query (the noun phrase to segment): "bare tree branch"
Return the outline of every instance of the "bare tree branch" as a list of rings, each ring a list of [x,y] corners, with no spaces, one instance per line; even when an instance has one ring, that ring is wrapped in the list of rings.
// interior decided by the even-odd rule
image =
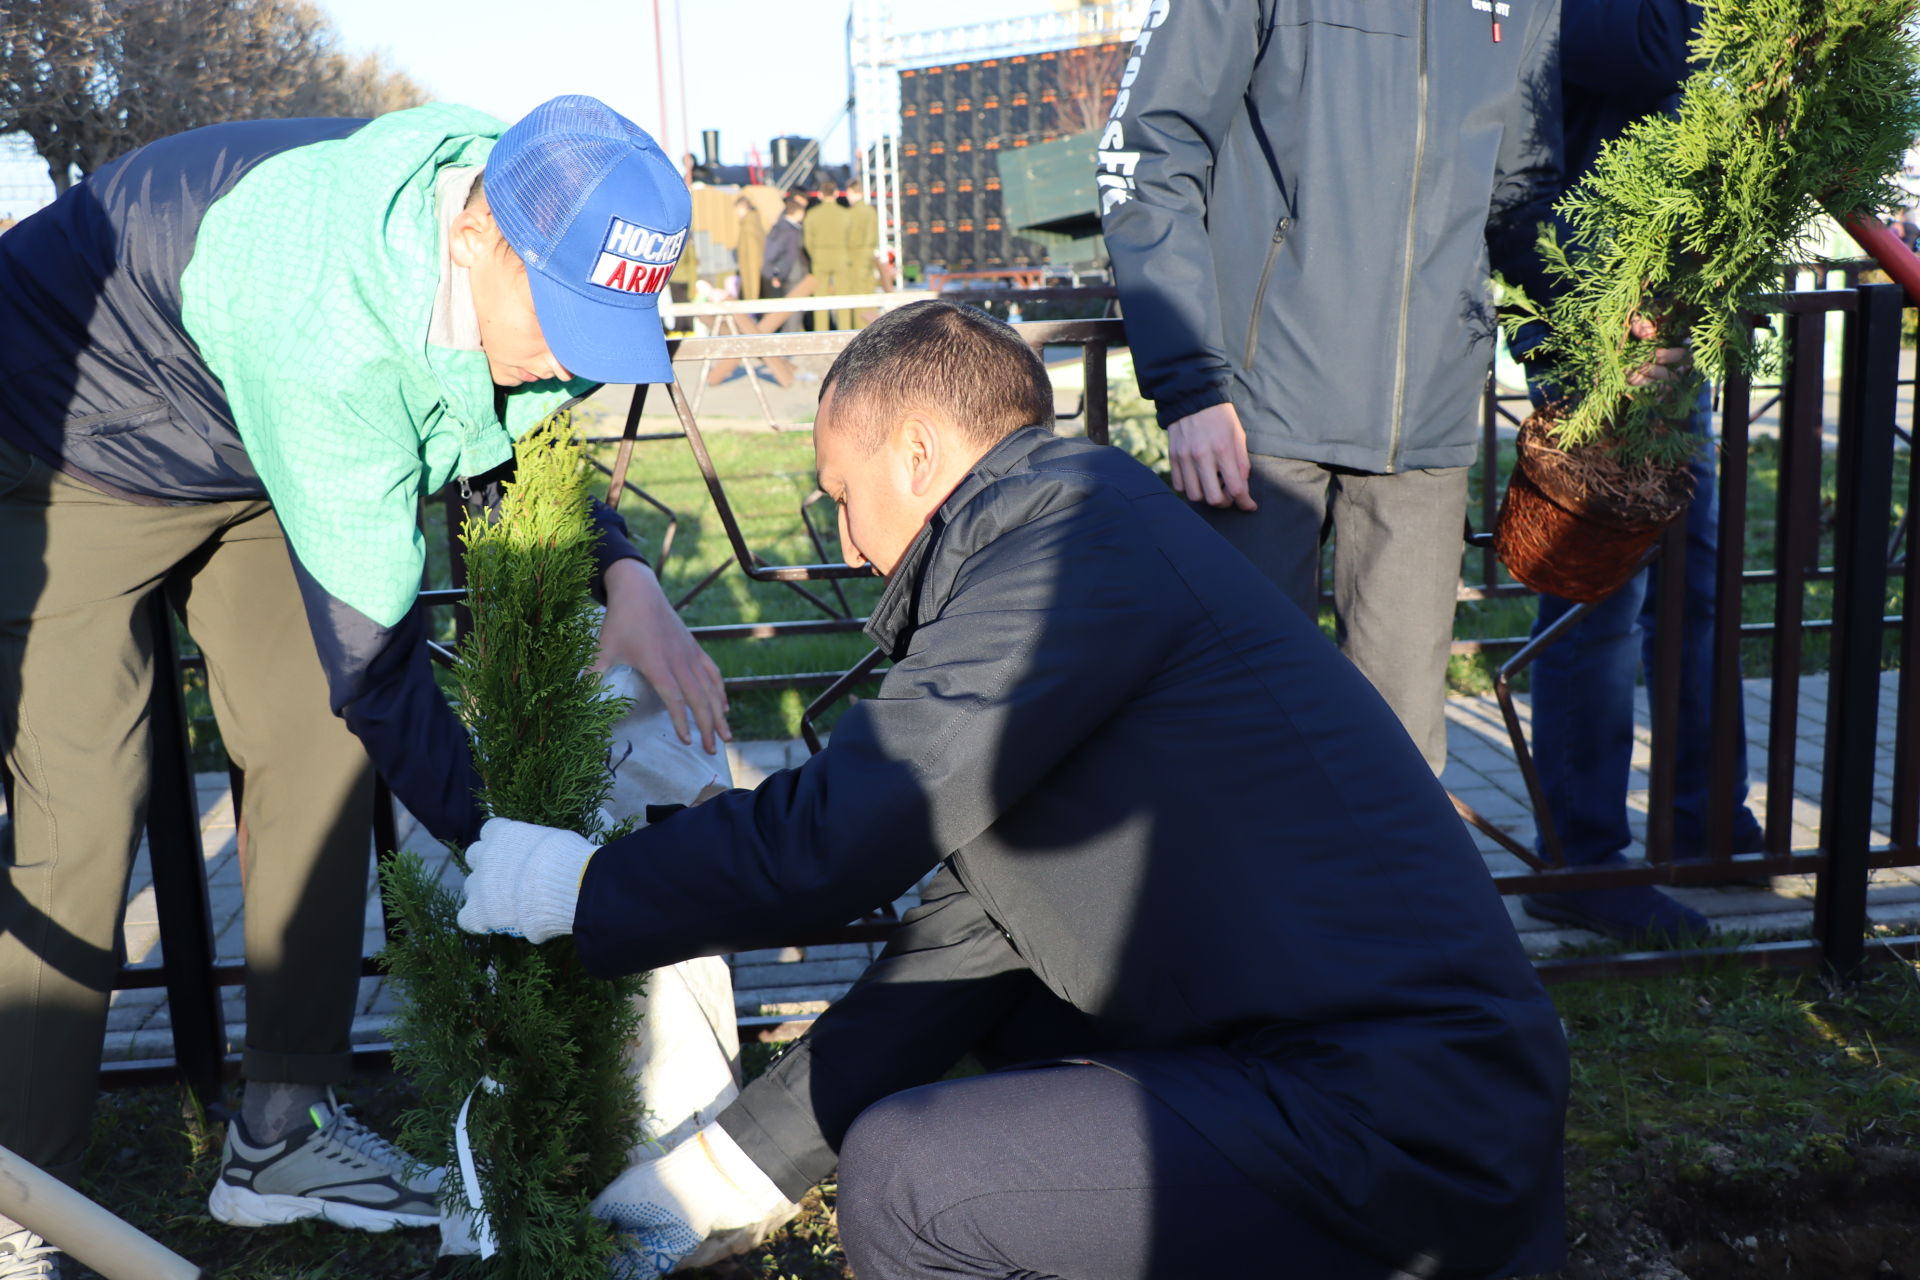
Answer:
[[[0,8],[0,133],[24,132],[47,162],[57,191],[68,187],[73,169],[85,174],[142,144],[189,129],[233,119],[310,116],[371,116],[421,103],[425,96],[417,84],[375,54],[347,55],[326,16],[308,0],[7,0]]]
[[[1052,116],[1053,130],[1066,135],[1100,130],[1105,122],[1124,67],[1127,45],[1115,43],[1074,49],[1059,56]]]

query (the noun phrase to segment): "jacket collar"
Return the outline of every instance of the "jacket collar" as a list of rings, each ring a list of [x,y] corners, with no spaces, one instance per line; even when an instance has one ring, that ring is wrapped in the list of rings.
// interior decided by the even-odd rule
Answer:
[[[1024,466],[1033,451],[1055,437],[1048,428],[1029,425],[1010,434],[982,456],[928,520],[887,579],[887,585],[868,620],[864,633],[894,661],[903,651],[919,621],[920,587],[934,548],[953,517],[999,479]],[[976,548],[962,548],[965,555]]]

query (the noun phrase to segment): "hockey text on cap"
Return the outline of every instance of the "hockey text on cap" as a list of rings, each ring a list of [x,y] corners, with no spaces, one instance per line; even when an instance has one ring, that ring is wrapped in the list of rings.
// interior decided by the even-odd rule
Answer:
[[[664,287],[684,247],[686,230],[671,234],[658,231],[614,217],[590,277],[591,282],[602,287],[624,292],[657,293]]]

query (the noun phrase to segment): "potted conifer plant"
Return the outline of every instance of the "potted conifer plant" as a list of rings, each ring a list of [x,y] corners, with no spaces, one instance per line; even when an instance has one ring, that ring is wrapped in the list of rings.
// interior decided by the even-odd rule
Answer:
[[[1570,600],[1606,597],[1635,572],[1646,549],[1685,508],[1691,492],[1686,465],[1702,444],[1685,423],[1702,385],[1759,365],[1751,296],[1776,285],[1780,265],[1799,250],[1823,210],[1834,213],[1910,290],[1920,283],[1913,256],[1866,215],[1907,199],[1890,180],[1920,130],[1920,90],[1915,54],[1916,0],[1705,0],[1678,113],[1646,117],[1605,148],[1594,168],[1555,206],[1561,223],[1543,230],[1542,251],[1560,289],[1550,302],[1510,298],[1509,325],[1544,322],[1549,332],[1531,357],[1560,395],[1523,425],[1516,464],[1495,531],[1495,551],[1519,582]],[[1660,348],[1688,347],[1691,358],[1662,380],[1640,375]]]

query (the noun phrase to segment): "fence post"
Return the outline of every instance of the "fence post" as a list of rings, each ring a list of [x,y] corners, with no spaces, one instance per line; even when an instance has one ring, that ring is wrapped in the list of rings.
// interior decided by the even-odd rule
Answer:
[[[154,677],[151,700],[152,776],[146,824],[176,1066],[180,1076],[204,1103],[216,1099],[225,1052],[225,1032],[219,984],[214,974],[214,939],[184,703],[171,614],[163,591],[154,591],[149,602]]]
[[[1817,884],[1815,930],[1828,968],[1843,978],[1852,976],[1864,959],[1878,701],[1887,574],[1886,541],[1891,518],[1894,429],[1904,292],[1895,284],[1862,285],[1845,337],[1836,476],[1834,626],[1830,660],[1820,842],[1826,859]]]
[[[1775,534],[1776,542],[1773,635],[1770,653],[1769,718],[1766,758],[1767,793],[1765,841],[1769,856],[1787,855],[1793,847],[1794,770],[1799,751],[1797,725],[1806,581],[1819,559],[1818,531],[1823,422],[1825,324],[1827,312],[1810,310],[1788,314],[1788,360],[1780,403]]]
[[[1684,637],[1686,577],[1688,566],[1688,521],[1684,513],[1663,532],[1659,558],[1654,562],[1656,601],[1653,669],[1647,677],[1651,743],[1646,851],[1648,862],[1663,865],[1672,862],[1674,838],[1674,803],[1677,792],[1679,741],[1679,717]]]
[[[1721,389],[1720,438],[1716,492],[1719,505],[1710,713],[1713,731],[1709,754],[1707,797],[1707,853],[1715,864],[1724,866],[1732,856],[1732,820],[1735,791],[1744,792],[1745,777],[1741,774],[1736,745],[1745,741],[1745,710],[1741,666],[1741,635],[1751,419],[1751,387],[1747,374],[1731,373]]]

